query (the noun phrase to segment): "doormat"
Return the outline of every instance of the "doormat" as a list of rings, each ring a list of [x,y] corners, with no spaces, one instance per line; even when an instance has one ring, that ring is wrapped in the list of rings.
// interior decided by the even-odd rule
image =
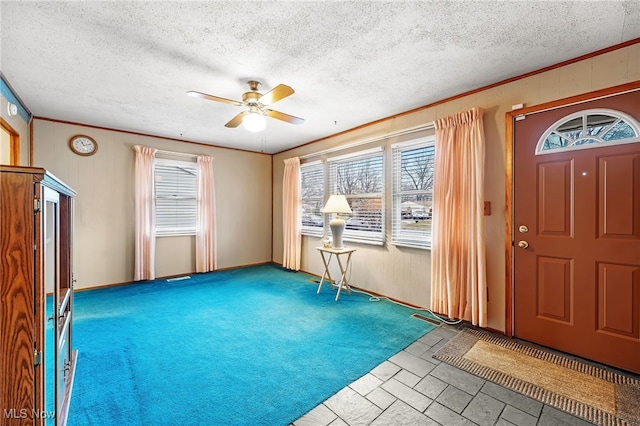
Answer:
[[[435,354],[434,358],[581,418],[599,425],[640,426],[640,381],[579,360],[541,350],[507,338],[479,330],[466,328],[453,338]]]

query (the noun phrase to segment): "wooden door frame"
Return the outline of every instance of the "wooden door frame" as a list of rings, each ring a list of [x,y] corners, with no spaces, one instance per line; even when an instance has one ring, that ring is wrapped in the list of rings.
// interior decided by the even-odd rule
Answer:
[[[577,104],[630,92],[640,89],[640,80],[630,83],[590,92],[537,105],[506,112],[505,117],[505,195],[505,299],[505,312],[506,316],[505,327],[505,335],[513,338],[514,326],[514,320],[513,311],[514,307],[513,294],[513,251],[514,247],[513,238],[513,155],[515,142],[513,129],[516,117],[564,107],[573,104]]]
[[[0,117],[0,126],[9,134],[10,140],[10,165],[20,165],[20,135],[4,118]]]

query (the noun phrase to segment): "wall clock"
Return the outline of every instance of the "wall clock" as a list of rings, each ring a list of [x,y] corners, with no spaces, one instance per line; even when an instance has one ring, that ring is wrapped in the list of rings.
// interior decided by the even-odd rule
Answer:
[[[96,153],[98,149],[98,145],[96,141],[92,138],[88,136],[84,135],[77,135],[72,137],[69,141],[69,146],[72,151],[76,154],[83,156],[88,156],[92,155]]]

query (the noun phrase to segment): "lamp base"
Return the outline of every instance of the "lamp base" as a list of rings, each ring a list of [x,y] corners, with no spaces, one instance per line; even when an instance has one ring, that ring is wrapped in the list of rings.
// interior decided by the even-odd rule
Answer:
[[[343,244],[343,234],[345,227],[345,221],[342,219],[334,218],[329,223],[332,234],[333,240],[333,248],[336,249],[341,250],[345,248]]]

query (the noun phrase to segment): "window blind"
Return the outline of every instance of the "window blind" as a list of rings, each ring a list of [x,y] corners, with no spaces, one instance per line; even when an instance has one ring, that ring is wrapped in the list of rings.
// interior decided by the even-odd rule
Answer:
[[[322,236],[324,223],[324,218],[321,211],[324,201],[324,167],[322,162],[317,162],[302,164],[300,168],[301,174],[301,196],[302,218],[302,233],[305,235],[318,236]]]
[[[156,224],[156,235],[184,235],[195,234],[196,228],[197,188],[197,169],[195,163],[175,160],[161,159],[155,159],[155,166],[154,180],[155,188]]]
[[[384,163],[382,150],[375,150],[374,152],[360,153],[328,160],[329,178],[329,194],[344,194],[353,212],[351,217],[345,217],[346,223],[344,239],[384,242]]]
[[[417,142],[413,141],[393,147],[393,178],[392,225],[392,243],[402,245],[425,247],[431,247],[432,204],[433,198],[433,182],[435,158],[435,147],[433,138],[428,138]]]

